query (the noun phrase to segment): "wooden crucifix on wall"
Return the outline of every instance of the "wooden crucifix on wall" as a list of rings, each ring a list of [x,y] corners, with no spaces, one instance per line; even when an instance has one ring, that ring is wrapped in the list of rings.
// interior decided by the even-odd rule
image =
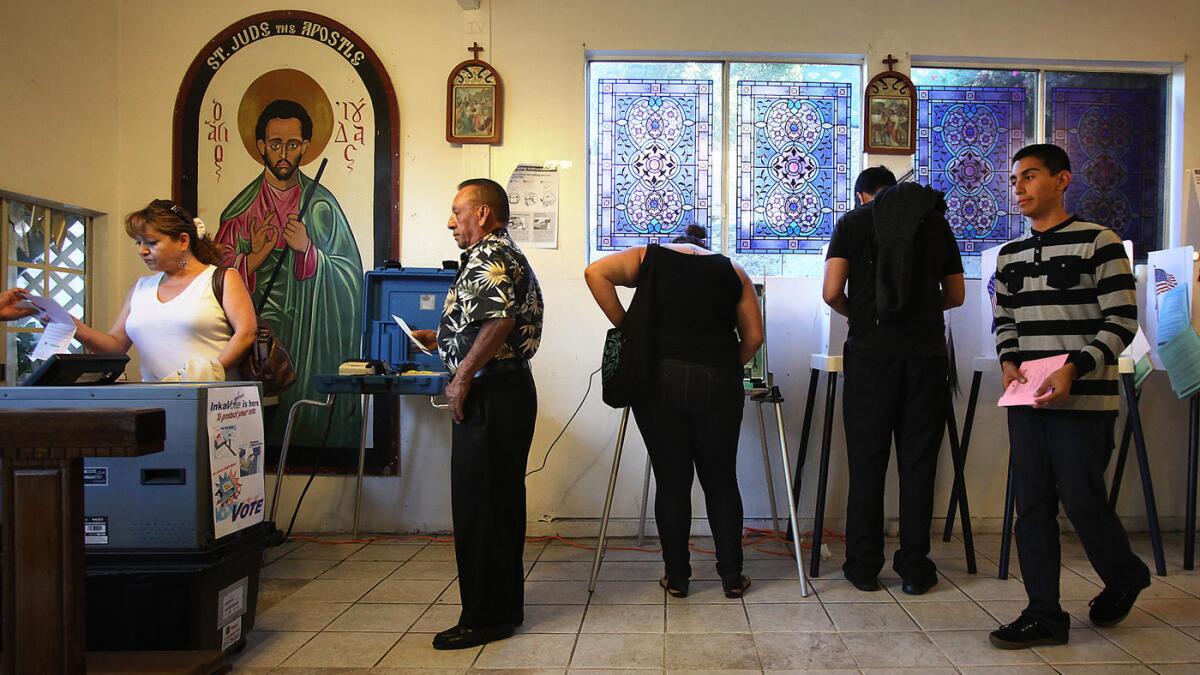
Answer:
[[[872,78],[866,86],[865,100],[864,149],[867,153],[909,155],[915,153],[916,115],[916,91],[910,79],[906,75],[892,69],[898,61],[890,53],[882,61],[888,69]]]
[[[497,144],[501,141],[503,100],[503,85],[500,76],[492,66],[477,57],[483,49],[477,42],[467,49],[473,57],[458,64],[451,72],[447,80],[446,121],[446,141],[456,144]]]

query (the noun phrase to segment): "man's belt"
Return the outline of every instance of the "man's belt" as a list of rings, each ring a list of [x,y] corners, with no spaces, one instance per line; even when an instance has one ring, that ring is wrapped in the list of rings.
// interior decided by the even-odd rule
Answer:
[[[526,370],[530,370],[530,366],[529,361],[525,359],[514,358],[510,359],[494,360],[489,362],[482,367],[475,373],[474,377],[479,378],[489,374]]]

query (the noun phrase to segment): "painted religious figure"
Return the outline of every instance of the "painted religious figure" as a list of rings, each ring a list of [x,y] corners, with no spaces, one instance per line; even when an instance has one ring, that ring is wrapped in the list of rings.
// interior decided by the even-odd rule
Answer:
[[[311,375],[335,373],[341,361],[358,355],[361,348],[360,301],[364,266],[346,214],[332,193],[304,173],[301,167],[318,157],[332,135],[332,110],[327,97],[315,81],[296,70],[275,70],[262,75],[247,88],[239,108],[239,127],[246,147],[264,168],[222,211],[216,240],[225,250],[225,264],[238,270],[248,287],[263,320],[274,329],[304,376],[282,397],[280,410],[288,410],[293,400],[318,398]],[[344,415],[334,415],[327,442],[334,446],[355,445],[355,424]],[[272,425],[282,428],[287,416],[276,415]],[[308,205],[301,201],[312,186]],[[263,302],[271,276],[276,278]]]

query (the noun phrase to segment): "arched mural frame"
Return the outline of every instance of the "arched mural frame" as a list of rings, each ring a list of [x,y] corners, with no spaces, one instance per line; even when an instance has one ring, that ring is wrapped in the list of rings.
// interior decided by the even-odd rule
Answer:
[[[399,126],[398,105],[394,89],[381,60],[365,41],[348,27],[329,17],[301,10],[278,10],[248,16],[233,23],[207,42],[192,61],[180,85],[173,113],[172,199],[195,214],[198,204],[198,139],[204,95],[213,77],[233,50],[235,37],[251,27],[266,24],[275,32],[279,26],[293,26],[295,32],[270,34],[257,39],[277,37],[305,37],[300,29],[305,21],[327,27],[353,43],[351,55],[343,54],[355,69],[369,93],[375,114],[373,219],[374,255],[377,262],[400,258],[399,211]],[[354,57],[360,54],[359,62],[355,65]]]

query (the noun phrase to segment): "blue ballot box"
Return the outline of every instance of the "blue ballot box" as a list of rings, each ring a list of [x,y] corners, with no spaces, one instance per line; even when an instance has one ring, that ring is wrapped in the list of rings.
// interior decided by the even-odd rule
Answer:
[[[363,287],[363,358],[383,362],[392,371],[390,375],[320,375],[316,377],[318,389],[325,393],[387,394],[404,395],[436,395],[444,390],[448,375],[437,352],[425,354],[408,339],[394,317],[400,317],[413,330],[437,330],[442,314],[445,299],[456,273],[454,269],[420,268],[397,268],[384,266],[366,274]]]

